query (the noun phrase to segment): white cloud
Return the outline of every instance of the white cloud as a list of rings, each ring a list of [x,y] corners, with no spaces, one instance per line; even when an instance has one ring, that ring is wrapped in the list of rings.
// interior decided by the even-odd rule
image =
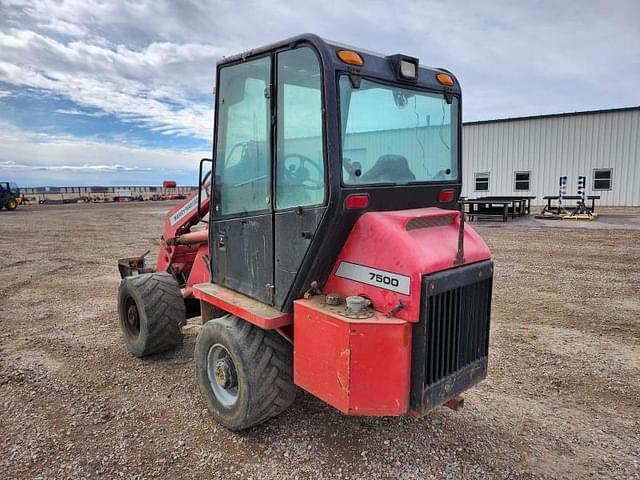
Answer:
[[[210,156],[211,152],[194,150],[189,151],[168,149],[138,147],[63,136],[52,136],[41,134],[31,134],[17,131],[9,126],[0,124],[0,143],[3,147],[0,151],[0,168],[51,170],[102,171],[149,171],[153,170],[186,171],[196,172],[200,158]]]
[[[212,107],[188,100],[189,93],[205,94],[211,91],[212,73],[207,81],[179,74],[180,68],[186,68],[192,63],[208,59],[212,66],[219,50],[214,47],[198,44],[153,43],[138,51],[120,45],[109,47],[81,41],[75,41],[65,44],[60,41],[32,31],[12,28],[6,33],[0,31],[0,80],[15,85],[44,89],[65,97],[82,106],[96,108],[119,117],[124,121],[171,129],[177,135],[187,135],[208,140],[211,136]],[[199,81],[203,90],[199,92],[187,84],[193,81]]]
[[[47,30],[64,35],[74,37],[84,37],[88,35],[89,31],[86,27],[55,18],[51,18],[47,23],[38,23],[37,27],[41,29]]]
[[[4,162],[0,162],[0,169],[24,169],[38,171],[63,171],[86,172],[112,172],[116,171],[121,172],[144,171],[151,171],[154,169],[134,166],[130,167],[118,164],[110,165],[91,165],[87,164],[83,165],[40,165],[36,164],[30,165],[19,164],[13,161],[6,161]]]
[[[292,5],[284,0],[223,2],[156,0],[0,0],[0,81],[62,96],[77,104],[58,113],[113,116],[169,137],[179,135],[211,140],[213,117],[211,89],[214,79],[216,61],[223,57],[307,31],[352,45],[389,54],[399,52],[419,57],[422,63],[450,68],[462,82],[465,120],[635,105],[640,103],[636,87],[640,82],[640,55],[636,54],[640,38],[640,1],[618,0],[615,5],[601,1],[561,2],[550,0],[531,2],[461,0],[457,2],[411,0],[391,2],[344,2],[338,7],[332,2],[313,0]],[[15,162],[26,154],[52,165],[152,165],[154,161],[167,165],[194,161],[176,152],[158,151],[148,155],[141,149],[111,151],[109,144],[69,139],[46,139],[47,149],[22,141],[4,144],[0,156],[10,154]],[[122,155],[143,163],[120,162]],[[0,91],[0,99],[11,93]]]
[[[635,48],[640,39],[636,18],[640,17],[640,3],[632,0],[618,0],[613,8],[598,0],[585,0],[578,9],[573,3],[548,0],[526,3],[497,0],[488,2],[460,1],[453,6],[447,2],[351,2],[337,8],[332,2],[310,1],[293,8],[284,0],[228,2],[154,0],[126,1],[73,0],[3,0],[5,19],[4,36],[0,40],[0,60],[20,66],[22,75],[42,74],[48,81],[37,82],[87,106],[93,106],[129,119],[172,128],[179,134],[211,138],[211,104],[194,104],[189,97],[210,94],[217,59],[307,30],[350,44],[387,53],[401,52],[417,56],[426,64],[444,66],[456,72],[465,89],[465,120],[480,118],[637,104],[636,84],[640,83],[640,59]],[[609,71],[617,71],[624,64],[624,75],[617,76],[615,87],[603,79]],[[63,87],[70,76],[76,81],[67,88]],[[95,88],[96,81],[110,90]],[[167,100],[179,107],[166,107]]]
[[[89,112],[83,111],[76,109],[55,109],[55,113],[70,115],[77,116],[85,116],[99,118],[108,115],[104,112],[99,111],[93,112]]]
[[[96,108],[119,117],[122,121],[141,124],[150,127],[164,127],[174,129],[179,135],[188,135],[204,139],[211,139],[211,122],[213,116],[211,108],[182,100],[184,106],[176,108],[171,105],[154,98],[154,92],[137,82],[116,77],[106,78],[96,78],[91,76],[49,71],[42,73],[29,66],[0,61],[0,80],[11,84],[48,90],[68,98],[81,106]]]
[[[4,90],[0,90],[0,99],[7,97],[11,95],[11,92]]]

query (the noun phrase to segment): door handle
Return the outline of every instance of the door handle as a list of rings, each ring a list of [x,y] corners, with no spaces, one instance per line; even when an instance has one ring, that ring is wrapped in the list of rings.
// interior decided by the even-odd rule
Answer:
[[[224,250],[226,246],[226,233],[220,231],[217,235],[217,245],[218,249]]]

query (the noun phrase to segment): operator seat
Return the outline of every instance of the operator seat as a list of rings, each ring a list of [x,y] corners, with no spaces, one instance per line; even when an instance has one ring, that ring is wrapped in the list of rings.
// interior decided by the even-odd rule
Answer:
[[[404,156],[400,155],[387,154],[378,158],[372,168],[362,175],[362,181],[367,182],[382,182],[386,181],[393,182],[402,182],[413,181],[416,179],[409,166],[408,161]]]

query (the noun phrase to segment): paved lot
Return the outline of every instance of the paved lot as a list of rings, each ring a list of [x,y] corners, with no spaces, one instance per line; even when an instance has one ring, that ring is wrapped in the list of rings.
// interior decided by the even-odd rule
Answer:
[[[612,213],[603,212],[598,214],[593,220],[575,220],[547,219],[535,218],[535,214],[514,219],[509,218],[509,222],[512,222],[519,227],[558,228],[578,230],[640,230],[640,212],[632,214],[628,213],[621,209],[618,209]],[[477,222],[473,221],[472,225],[491,225],[502,221],[492,218],[483,218]],[[538,213],[538,209],[534,210],[532,207],[532,212]]]
[[[38,206],[19,208],[15,213],[0,212],[0,477],[5,478],[326,478],[640,478],[640,246],[637,217],[599,218],[598,227],[621,222],[622,228],[595,228],[581,223],[555,227],[530,222],[481,223],[476,227],[491,245],[497,262],[491,342],[490,377],[465,396],[466,407],[458,413],[442,408],[423,419],[346,417],[309,395],[302,394],[285,414],[239,436],[216,425],[207,414],[193,378],[192,358],[194,339],[188,339],[180,350],[142,361],[128,355],[120,338],[116,311],[117,257],[157,250],[162,218],[169,204],[147,204]]]

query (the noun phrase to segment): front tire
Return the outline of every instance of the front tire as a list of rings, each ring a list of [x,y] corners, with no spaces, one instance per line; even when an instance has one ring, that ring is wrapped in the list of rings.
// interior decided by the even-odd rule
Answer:
[[[121,282],[118,295],[118,309],[121,328],[128,351],[137,357],[141,357],[174,349],[182,343],[181,327],[186,323],[185,304],[178,283],[170,274],[162,272],[137,275],[125,278]]]
[[[228,315],[207,322],[198,332],[195,349],[195,366],[197,382],[215,419],[224,426],[233,431],[239,431],[260,423],[283,412],[294,402],[297,390],[292,381],[292,346],[275,332],[261,329],[232,315]]]
[[[12,211],[16,209],[18,204],[17,203],[16,199],[12,197],[7,200],[5,207],[8,211]]]

